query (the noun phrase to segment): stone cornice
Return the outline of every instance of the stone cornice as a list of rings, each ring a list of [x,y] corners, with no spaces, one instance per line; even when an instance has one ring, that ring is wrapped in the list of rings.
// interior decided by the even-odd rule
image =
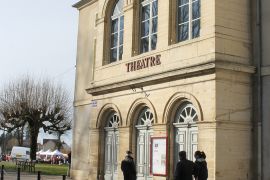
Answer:
[[[78,9],[79,10],[85,7],[86,6],[87,6],[94,3],[95,2],[99,0],[82,0],[78,2],[71,6]]]
[[[256,68],[253,66],[251,66],[243,64],[231,62],[221,61],[216,61],[215,65],[217,69],[222,69],[234,71],[245,73],[251,74],[255,73]]]
[[[251,74],[255,72],[255,67],[246,65],[220,61],[213,61],[207,63],[194,65],[194,66],[175,69],[165,72],[151,74],[147,76],[130,79],[121,80],[117,82],[110,83],[106,83],[92,82],[89,88],[86,89],[87,93],[94,95],[100,95],[120,91],[126,90],[134,88],[139,88],[145,86],[152,85],[185,78],[195,76],[214,73],[216,69],[222,69],[241,72]]]
[[[159,83],[171,81],[175,79],[185,78],[186,77],[191,76],[191,74],[195,75],[196,74],[205,72],[203,71],[208,71],[215,68],[213,63],[208,63],[208,64],[187,68],[170,71],[159,73],[152,74],[148,76],[140,77],[132,79],[125,79],[125,80],[112,83],[108,84],[96,84],[96,82],[92,83],[88,89],[86,89],[87,93],[94,95],[100,95],[114,92],[119,91],[126,90],[134,88],[139,88],[144,86],[151,85]]]

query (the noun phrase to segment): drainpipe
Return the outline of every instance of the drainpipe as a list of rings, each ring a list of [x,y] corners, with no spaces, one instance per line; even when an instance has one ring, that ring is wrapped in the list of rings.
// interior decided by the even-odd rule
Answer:
[[[256,15],[256,27],[258,35],[258,46],[257,51],[258,49],[257,75],[257,91],[258,95],[257,104],[258,112],[257,116],[258,123],[261,131],[257,133],[259,133],[261,140],[260,145],[261,151],[260,168],[261,180],[264,180],[264,173],[263,166],[264,162],[263,143],[264,136],[263,131],[263,124],[262,105],[262,79],[261,74],[262,56],[262,24],[261,22],[262,18],[261,9],[262,5],[261,0],[257,0],[257,3],[256,8],[257,6]]]

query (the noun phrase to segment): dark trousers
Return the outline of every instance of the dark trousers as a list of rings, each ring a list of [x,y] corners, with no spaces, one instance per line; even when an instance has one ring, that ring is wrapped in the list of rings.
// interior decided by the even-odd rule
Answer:
[[[125,174],[124,172],[124,180],[136,180],[136,175],[129,174]]]

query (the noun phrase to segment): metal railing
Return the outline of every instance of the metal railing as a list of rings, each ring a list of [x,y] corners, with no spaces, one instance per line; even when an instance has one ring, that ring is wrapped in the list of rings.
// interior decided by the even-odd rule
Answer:
[[[5,173],[4,166],[5,165],[2,165],[1,170],[1,179],[0,180],[4,180]],[[20,180],[21,176],[21,168],[19,168],[21,167],[17,168],[17,180]],[[37,180],[41,180],[41,171],[38,171],[37,176]],[[62,175],[62,180],[66,180],[66,175]]]

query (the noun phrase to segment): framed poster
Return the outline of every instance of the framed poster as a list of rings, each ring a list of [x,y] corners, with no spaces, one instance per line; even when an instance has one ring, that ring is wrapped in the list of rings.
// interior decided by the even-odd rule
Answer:
[[[167,176],[167,137],[152,137],[151,140],[151,171],[152,175],[157,176]]]

